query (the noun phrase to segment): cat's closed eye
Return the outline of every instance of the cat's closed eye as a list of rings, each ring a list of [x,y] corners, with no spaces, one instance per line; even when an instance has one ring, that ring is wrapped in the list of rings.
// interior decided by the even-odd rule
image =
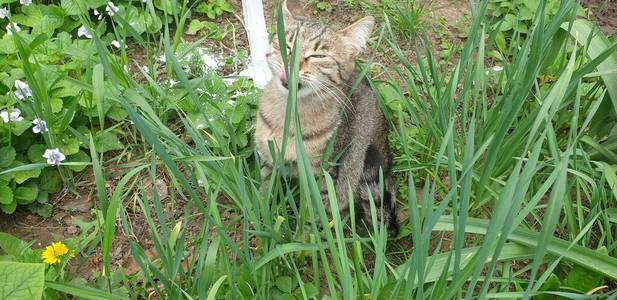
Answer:
[[[322,58],[326,58],[327,56],[328,55],[318,54],[313,54],[307,57],[310,58],[315,58],[319,59]]]

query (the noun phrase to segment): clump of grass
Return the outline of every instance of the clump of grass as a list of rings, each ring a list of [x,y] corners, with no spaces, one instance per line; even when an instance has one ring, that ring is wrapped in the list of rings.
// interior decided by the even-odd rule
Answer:
[[[146,160],[125,175],[109,197],[105,191],[104,172],[94,151],[93,162],[101,206],[105,216],[103,244],[104,276],[112,283],[109,259],[118,217],[126,233],[132,231],[121,203],[126,200],[127,185],[145,175],[154,180],[161,168],[172,179],[173,201],[181,198],[186,203],[181,220],[165,222],[162,200],[154,189],[152,197],[136,196],[154,240],[155,258],[148,256],[137,239],[130,240],[132,255],[141,268],[130,296],[137,299],[155,294],[160,299],[272,298],[285,296],[307,299],[326,295],[334,299],[415,297],[433,299],[528,297],[539,295],[557,295],[577,297],[586,292],[582,287],[546,287],[553,273],[564,261],[610,280],[617,279],[616,241],[612,235],[610,213],[615,199],[581,139],[606,95],[606,88],[593,71],[617,49],[615,42],[591,59],[582,47],[556,36],[564,32],[561,24],[571,24],[576,12],[575,1],[566,1],[549,23],[539,13],[527,38],[509,50],[502,72],[487,71],[486,54],[493,47],[495,34],[485,19],[487,0],[474,8],[470,34],[453,70],[441,70],[428,44],[413,62],[397,47],[390,23],[382,32],[386,45],[392,49],[403,67],[393,69],[405,83],[371,81],[393,125],[395,141],[401,146],[394,170],[407,178],[405,193],[399,196],[399,203],[407,215],[402,236],[388,240],[385,227],[378,222],[362,236],[354,219],[341,217],[330,177],[314,178],[304,152],[299,125],[292,139],[287,131],[283,143],[295,143],[299,153],[297,182],[290,181],[283,160],[277,159],[268,185],[260,176],[257,160],[253,153],[239,152],[233,124],[223,120],[225,126],[212,126],[205,115],[206,126],[198,128],[181,109],[175,109],[177,132],[155,112],[153,105],[169,95],[155,80],[145,86],[131,79],[97,42],[105,78],[119,94],[105,100],[121,102],[145,142]],[[195,91],[206,78],[189,79],[175,56],[168,27],[161,37],[168,70],[176,76],[185,94],[183,101],[204,102]],[[299,53],[296,40],[287,66],[291,90],[286,109],[286,123],[297,121],[296,98]],[[539,73],[544,65],[554,65],[558,75],[556,81],[540,84]],[[333,216],[327,216],[320,194],[319,181],[327,185]],[[413,244],[395,253],[388,251],[402,239]],[[222,215],[230,212],[239,217],[236,224],[224,223]],[[90,290],[73,287],[62,291],[82,296]],[[200,232],[189,234],[187,224],[200,222]],[[609,253],[588,249],[591,243],[600,243]],[[277,32],[284,32],[280,5]],[[449,238],[438,236],[435,248],[435,232],[450,232]],[[98,294],[112,294],[111,286]],[[568,232],[555,238],[554,231]],[[279,35],[279,41],[285,48],[285,39]],[[409,127],[419,129],[412,136]],[[416,180],[422,179],[421,189]]]

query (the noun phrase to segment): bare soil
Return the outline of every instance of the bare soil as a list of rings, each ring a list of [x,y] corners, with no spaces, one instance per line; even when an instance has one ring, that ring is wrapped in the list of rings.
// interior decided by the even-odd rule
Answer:
[[[590,19],[594,21],[605,34],[609,36],[613,36],[617,34],[617,0],[582,0],[581,2],[585,7],[589,9],[589,13]]]

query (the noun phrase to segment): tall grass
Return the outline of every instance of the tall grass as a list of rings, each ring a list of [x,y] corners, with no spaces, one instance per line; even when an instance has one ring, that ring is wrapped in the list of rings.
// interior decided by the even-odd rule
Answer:
[[[131,78],[96,38],[104,79],[112,83],[116,96],[105,95],[105,101],[121,102],[147,146],[146,161],[125,174],[111,195],[106,195],[103,163],[92,150],[98,193],[105,218],[102,252],[109,287],[96,295],[112,298],[110,255],[118,217],[127,236],[134,236],[123,205],[129,196],[135,198],[144,215],[154,243],[155,256],[147,255],[138,240],[130,240],[132,255],[141,270],[128,288],[132,299],[155,294],[162,299],[272,298],[286,293],[301,298],[319,298],[322,293],[333,299],[452,298],[526,298],[541,294],[578,298],[588,290],[543,290],[544,285],[558,267],[576,265],[611,280],[617,279],[614,230],[608,208],[614,208],[615,197],[583,140],[607,92],[594,70],[617,50],[615,42],[590,59],[587,44],[557,37],[570,28],[576,12],[575,1],[566,1],[548,24],[541,13],[536,16],[530,35],[504,53],[503,72],[488,72],[485,64],[495,36],[486,20],[486,0],[474,8],[469,36],[452,71],[440,69],[427,43],[413,61],[399,49],[386,21],[383,37],[402,65],[394,70],[407,81],[371,82],[385,107],[396,106],[400,109],[386,111],[393,128],[393,139],[400,150],[395,161],[395,176],[405,179],[405,193],[398,196],[399,204],[405,215],[403,235],[388,240],[384,226],[378,222],[363,235],[355,218],[339,214],[331,177],[314,178],[302,145],[300,127],[296,126],[293,140],[299,152],[297,181],[288,179],[286,167],[278,156],[269,182],[260,177],[256,156],[238,153],[232,124],[227,122],[224,131],[210,124],[201,130],[177,108],[170,119],[183,128],[175,133],[151,105],[169,97],[168,91],[153,80],[145,86]],[[150,199],[127,188],[148,178],[153,182],[162,171],[170,178],[171,200],[187,202],[180,220],[166,220],[163,200],[154,188]],[[207,78],[188,79],[175,55],[175,42],[167,26],[161,38],[167,66],[185,88],[187,101],[204,102],[195,91]],[[285,122],[299,124],[296,108],[298,57],[296,41],[289,62],[290,88]],[[547,65],[557,69],[557,81],[541,85],[538,80]],[[319,184],[327,185],[333,216],[328,216],[321,199]],[[91,290],[51,283],[49,287],[77,295],[86,295]],[[199,233],[188,233],[189,224],[200,222]],[[223,213],[238,216],[236,223],[223,221]],[[606,252],[593,250],[590,245],[606,247]],[[82,83],[85,89],[96,90],[96,86]],[[279,32],[283,32],[279,6]]]

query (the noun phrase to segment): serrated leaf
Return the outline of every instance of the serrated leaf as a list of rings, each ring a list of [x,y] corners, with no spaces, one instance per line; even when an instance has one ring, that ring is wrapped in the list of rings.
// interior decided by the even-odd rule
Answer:
[[[14,201],[13,198],[13,194],[12,189],[5,184],[1,185],[0,186],[0,204],[6,204],[6,205],[10,204]]]
[[[17,205],[17,201],[13,201],[12,203],[8,204],[0,204],[0,209],[6,214],[12,214],[16,209]]]
[[[41,155],[43,155],[45,150],[46,150],[46,146],[42,144],[32,144],[29,148],[27,152],[28,159],[32,162],[36,163],[39,162],[45,162],[45,158]]]
[[[62,140],[61,140],[59,145],[58,146],[61,152],[67,156],[75,154],[79,152],[80,143],[78,139],[74,138],[66,138]]]
[[[41,173],[41,169],[38,168],[30,170],[15,172],[14,175],[14,179],[17,184],[20,184],[31,178],[35,178],[39,177]]]
[[[199,20],[195,19],[190,22],[189,27],[187,31],[187,35],[188,34],[194,35],[195,34],[202,29],[206,27],[205,23]]]
[[[85,7],[81,7],[81,5],[80,5],[82,2],[75,0],[61,0],[61,7],[63,8],[67,15],[77,15],[84,14],[88,11]]]
[[[121,107],[117,106],[112,106],[108,111],[106,115],[109,118],[116,121],[121,121],[126,119],[128,115],[126,111]]]
[[[567,275],[564,281],[564,286],[568,287],[573,288],[582,292],[586,292],[592,289],[601,285],[603,278],[602,274],[599,274],[582,267],[575,265],[570,271]]]
[[[79,151],[79,152],[75,154],[70,156],[69,159],[72,162],[90,162],[90,158],[89,155],[82,151]],[[75,172],[79,172],[83,171],[86,167],[86,165],[69,165],[68,168]]]
[[[13,122],[12,125],[11,130],[14,135],[19,136],[21,135],[33,125],[29,122],[25,120],[24,120],[17,122]]]
[[[53,113],[57,113],[61,111],[63,107],[63,103],[62,99],[58,98],[51,98],[50,104],[51,104],[52,111]]]
[[[39,189],[39,192],[37,196],[36,201],[39,203],[47,203],[49,199],[49,193],[43,190]]]
[[[41,263],[0,262],[0,299],[8,300],[41,299],[43,291],[45,279],[45,265]]]
[[[275,283],[276,287],[280,290],[284,292],[291,293],[292,289],[293,289],[291,277],[287,276],[280,276],[276,278]]]
[[[14,198],[17,200],[18,204],[29,204],[35,201],[39,190],[37,185],[30,185],[28,186],[21,186],[16,188],[14,192]]]
[[[95,147],[98,152],[103,153],[112,150],[119,150],[124,148],[123,144],[119,140],[115,134],[109,131],[100,131],[95,134],[94,141]]]
[[[7,146],[7,147],[0,148],[0,168],[6,168],[10,166],[13,162],[14,161],[16,156],[16,152],[14,148],[12,147]]]
[[[49,193],[54,193],[60,191],[62,188],[62,179],[60,175],[56,169],[50,168],[44,168],[39,178],[39,187],[40,189]]]
[[[12,235],[7,233],[0,232],[0,249],[4,251],[7,254],[16,258],[20,258],[24,250],[30,250],[28,243],[27,243]]]
[[[34,202],[28,206],[28,209],[32,212],[42,217],[47,218],[51,217],[53,206],[48,203],[44,203]]]

